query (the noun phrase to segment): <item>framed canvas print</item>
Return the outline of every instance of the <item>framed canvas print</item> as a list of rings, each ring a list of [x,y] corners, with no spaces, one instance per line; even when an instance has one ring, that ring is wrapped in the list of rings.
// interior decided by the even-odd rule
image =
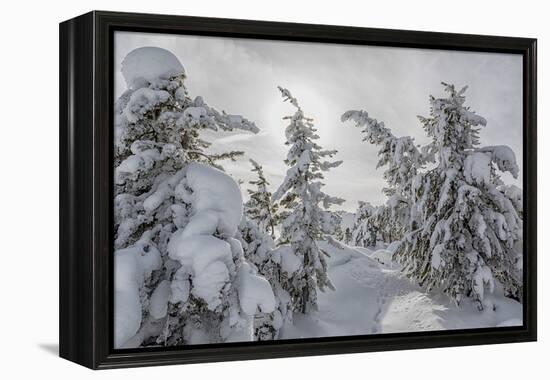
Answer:
[[[536,340],[536,39],[450,34],[95,11],[60,24],[60,356],[91,368],[106,368],[528,341]]]

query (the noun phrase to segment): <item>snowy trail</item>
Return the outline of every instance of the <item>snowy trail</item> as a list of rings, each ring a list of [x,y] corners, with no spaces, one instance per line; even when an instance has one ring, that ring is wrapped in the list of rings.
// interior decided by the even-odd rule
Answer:
[[[286,339],[331,336],[354,335],[485,327],[521,324],[521,306],[518,302],[496,295],[487,296],[485,311],[480,312],[472,303],[466,302],[459,308],[449,302],[445,296],[428,294],[405,278],[398,269],[392,266],[387,252],[379,251],[373,252],[364,248],[348,247],[343,250],[325,246],[332,256],[329,260],[329,275],[337,290],[318,294],[319,311],[312,315],[295,317],[294,324],[284,325],[281,338]]]
[[[335,286],[338,290],[334,292],[319,293],[319,311],[311,316],[295,318],[294,325],[286,326],[283,331],[283,338],[316,337],[376,333],[380,327],[376,317],[382,313],[378,306],[379,294],[377,286],[383,280],[381,272],[377,270],[378,264],[373,260],[359,253],[357,257],[353,257],[352,252],[348,252],[340,257],[333,257],[331,261],[330,276]]]

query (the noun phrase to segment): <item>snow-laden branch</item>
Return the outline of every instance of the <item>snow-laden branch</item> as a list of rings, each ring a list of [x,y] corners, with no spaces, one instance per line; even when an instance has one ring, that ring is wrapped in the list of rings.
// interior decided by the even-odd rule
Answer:
[[[355,126],[360,129],[364,139],[362,140],[374,145],[381,146],[378,153],[379,159],[376,168],[386,166],[384,177],[387,181],[390,189],[398,190],[403,189],[408,190],[410,181],[416,174],[417,170],[432,159],[433,154],[427,146],[420,150],[416,145],[413,138],[409,136],[397,137],[393,134],[389,128],[385,127],[384,123],[370,117],[367,111],[361,110],[351,110],[344,113],[341,117],[342,122],[353,121]]]
[[[497,146],[486,146],[481,148],[477,148],[475,151],[489,154],[493,163],[495,163],[500,171],[504,172],[508,172],[515,178],[517,178],[519,173],[519,167],[517,163],[515,154],[512,149],[508,146],[502,145]]]
[[[298,109],[300,109],[300,107],[296,98],[293,97],[289,90],[280,86],[278,86],[279,91],[280,91],[282,96],[284,99],[284,101],[288,101],[294,106]]]

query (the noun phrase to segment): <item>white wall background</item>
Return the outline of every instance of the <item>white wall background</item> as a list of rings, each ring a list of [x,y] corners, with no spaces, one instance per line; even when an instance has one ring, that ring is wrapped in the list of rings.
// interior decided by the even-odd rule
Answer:
[[[372,379],[380,378],[437,379],[488,378],[497,379],[542,378],[542,372],[548,372],[548,353],[550,349],[547,311],[550,288],[546,275],[550,269],[546,254],[550,244],[543,238],[550,225],[543,217],[550,213],[550,204],[543,196],[548,190],[550,156],[547,107],[550,84],[548,51],[550,47],[550,31],[544,2],[531,0],[488,2],[464,0],[450,3],[439,1],[355,1],[341,0],[327,3],[291,0],[251,1],[240,0],[162,1],[125,0],[113,1],[16,1],[4,1],[1,13],[0,101],[2,112],[0,154],[1,175],[0,196],[0,285],[0,378],[112,379],[187,378],[214,379],[218,378],[267,379],[296,378],[300,375],[318,379],[340,378],[344,376]],[[539,343],[486,346],[270,360],[93,372],[56,357],[58,329],[58,23],[93,9],[328,24],[418,30],[537,37],[539,41],[539,223]]]

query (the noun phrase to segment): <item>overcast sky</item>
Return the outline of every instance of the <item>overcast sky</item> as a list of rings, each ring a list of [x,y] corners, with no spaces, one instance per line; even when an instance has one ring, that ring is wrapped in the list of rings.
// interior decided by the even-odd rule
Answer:
[[[481,145],[509,145],[514,151],[520,167],[520,178],[515,180],[508,175],[503,177],[506,182],[521,186],[522,164],[522,57],[518,55],[344,45],[207,37],[118,32],[115,36],[115,90],[117,98],[127,87],[120,72],[120,64],[127,53],[138,47],[153,46],[168,49],[176,55],[184,66],[187,74],[187,86],[190,96],[202,96],[209,105],[232,114],[240,114],[255,122],[262,131],[256,135],[237,133],[210,136],[215,151],[240,150],[263,165],[273,191],[279,185],[286,171],[284,160],[288,146],[284,145],[284,129],[288,123],[281,118],[294,112],[293,106],[282,101],[277,85],[288,88],[299,101],[306,115],[313,118],[323,148],[339,150],[336,158],[345,162],[326,175],[326,193],[346,199],[343,209],[355,211],[358,199],[377,204],[384,203],[382,169],[376,169],[377,148],[361,141],[360,131],[349,123],[340,123],[340,114],[351,109],[364,109],[373,117],[383,121],[397,136],[411,135],[421,144],[427,141],[416,115],[429,116],[429,94],[439,97],[444,95],[440,82],[445,81],[459,87],[469,85],[466,104],[489,122],[481,133]],[[236,178],[246,181],[251,179],[248,161],[244,159],[236,164],[224,163],[226,170]]]

